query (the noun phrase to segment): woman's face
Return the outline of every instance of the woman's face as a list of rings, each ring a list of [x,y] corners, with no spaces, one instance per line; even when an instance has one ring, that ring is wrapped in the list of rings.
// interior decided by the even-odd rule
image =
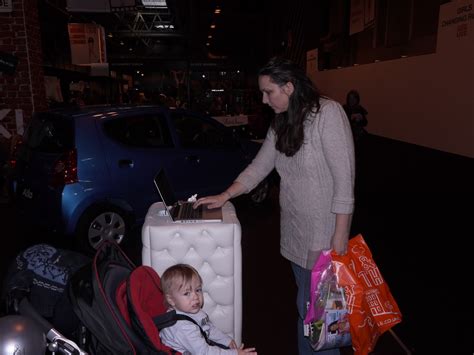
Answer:
[[[288,111],[289,99],[290,95],[293,93],[294,89],[293,84],[289,82],[282,86],[275,84],[268,75],[261,75],[258,80],[260,90],[262,93],[262,103],[269,105],[273,109],[276,114]]]

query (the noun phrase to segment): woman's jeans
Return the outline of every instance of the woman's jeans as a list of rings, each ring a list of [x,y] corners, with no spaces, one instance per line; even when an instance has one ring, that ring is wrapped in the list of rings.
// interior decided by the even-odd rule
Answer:
[[[308,338],[304,336],[303,321],[307,312],[307,304],[310,300],[310,294],[311,270],[305,269],[292,262],[291,263],[297,286],[297,300],[298,318],[297,331],[299,355],[317,354],[320,355],[339,355],[340,353],[338,348],[318,351],[314,351],[312,348]]]

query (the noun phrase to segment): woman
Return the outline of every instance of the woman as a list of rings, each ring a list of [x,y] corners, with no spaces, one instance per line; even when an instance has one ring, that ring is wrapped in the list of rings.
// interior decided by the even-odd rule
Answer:
[[[360,96],[357,90],[352,90],[348,92],[346,98],[346,102],[343,107],[349,120],[351,126],[354,139],[357,143],[367,132],[364,127],[366,127],[368,123],[367,116],[368,112],[360,103]]]
[[[258,80],[264,103],[270,106],[276,114],[261,149],[251,164],[240,174],[232,185],[221,194],[202,198],[194,205],[207,204],[209,208],[220,207],[228,200],[241,194],[249,192],[275,168],[280,176],[281,235],[280,246],[281,255],[291,262],[298,290],[297,301],[299,315],[298,330],[298,340],[299,354],[310,354],[314,352],[303,334],[303,321],[310,296],[311,268],[322,250],[331,248],[341,254],[346,253],[354,201],[353,191],[354,179],[354,149],[350,126],[341,105],[320,95],[304,72],[291,62],[280,58],[273,58],[259,72]]]

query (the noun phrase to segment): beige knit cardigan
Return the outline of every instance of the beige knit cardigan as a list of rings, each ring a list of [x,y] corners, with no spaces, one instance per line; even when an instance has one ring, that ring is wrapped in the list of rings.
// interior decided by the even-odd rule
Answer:
[[[352,214],[354,206],[354,184],[355,176],[353,140],[349,122],[340,103],[327,99],[321,99],[321,108],[317,114],[310,114],[305,121],[304,131],[305,137],[303,145],[294,156],[288,157],[276,150],[274,131],[270,128],[259,152],[253,161],[236,179],[250,191],[275,168],[280,176],[280,195],[281,223],[280,250],[284,257],[304,268],[311,269],[320,251],[331,247],[331,239],[335,230],[336,214]]]

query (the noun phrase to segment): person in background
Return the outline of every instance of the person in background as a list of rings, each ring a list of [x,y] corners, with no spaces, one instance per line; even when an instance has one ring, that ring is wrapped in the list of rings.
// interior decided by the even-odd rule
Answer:
[[[209,196],[198,199],[194,206],[205,204],[210,208],[220,207],[229,199],[250,191],[275,168],[280,176],[280,253],[290,261],[297,287],[298,329],[298,342],[299,354],[314,354],[309,341],[303,334],[303,320],[306,315],[310,294],[311,270],[321,251],[329,248],[340,254],[346,253],[354,204],[354,144],[350,126],[343,109],[339,103],[322,96],[302,70],[290,61],[280,58],[273,58],[259,71],[258,80],[263,102],[273,109],[275,115],[259,153],[252,162],[236,179],[232,185],[219,195]],[[339,349],[318,352],[318,354],[339,354]]]
[[[209,114],[213,116],[222,116],[226,114],[223,99],[221,96],[215,96],[210,106],[209,110]]]
[[[208,315],[202,310],[203,302],[202,280],[197,270],[191,266],[186,264],[177,264],[168,268],[161,277],[161,288],[166,300],[166,304],[170,310],[175,310],[177,314],[185,315],[189,317],[193,320],[178,320],[174,325],[165,328],[160,331],[160,338],[164,344],[185,355],[190,354],[194,355],[203,354],[236,354],[240,355],[247,354],[257,354],[254,348],[244,348],[243,343],[239,348],[234,340],[217,328],[210,320]],[[203,337],[199,326],[206,335],[207,339]]]
[[[357,143],[367,132],[365,129],[368,123],[367,116],[368,112],[364,107],[360,105],[360,96],[357,90],[350,90],[347,95],[346,102],[343,106],[350,123],[353,134],[354,139]]]

